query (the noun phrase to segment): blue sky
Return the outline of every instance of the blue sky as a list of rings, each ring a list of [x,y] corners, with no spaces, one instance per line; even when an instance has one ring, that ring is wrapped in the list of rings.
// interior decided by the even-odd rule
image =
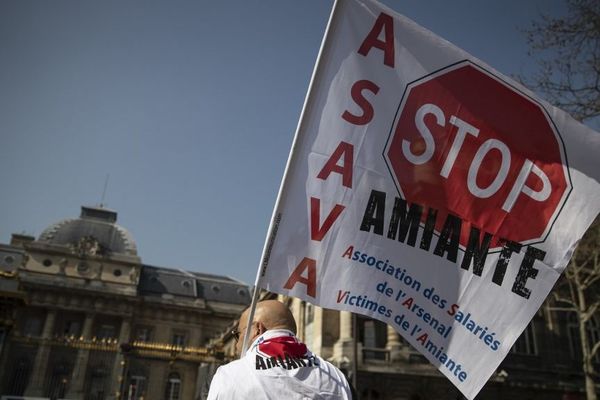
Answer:
[[[79,215],[80,206],[100,204],[106,177],[110,176],[103,204],[119,213],[119,223],[134,234],[143,263],[227,275],[253,284],[271,213],[309,81],[332,4],[330,0],[242,0],[198,1],[113,0],[101,1],[57,0],[53,1],[7,0],[0,2],[0,183],[3,189],[0,204],[0,242],[8,243],[11,233],[27,233],[37,237],[48,224]],[[542,12],[556,16],[566,11],[560,0],[497,1],[443,0],[388,0],[384,3],[466,50],[506,74],[530,73],[536,65],[528,55],[523,30]]]

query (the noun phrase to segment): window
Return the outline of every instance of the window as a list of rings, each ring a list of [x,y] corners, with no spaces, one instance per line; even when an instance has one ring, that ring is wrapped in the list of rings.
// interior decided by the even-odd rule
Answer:
[[[131,376],[129,384],[127,388],[126,399],[129,400],[141,400],[145,398],[146,394],[146,376],[135,375]]]
[[[16,396],[22,396],[24,393],[30,378],[32,367],[32,362],[26,357],[24,356],[14,361],[13,360],[12,370],[10,378],[7,389],[6,394],[10,394]]]
[[[383,322],[371,319],[367,317],[357,316],[358,320],[358,340],[362,343],[364,347],[373,348],[385,348],[387,341],[387,325]]]
[[[517,340],[511,349],[510,352],[514,354],[537,355],[537,348],[535,338],[535,333],[533,321],[528,324],[526,328],[521,335]]]
[[[106,400],[110,398],[108,394],[109,393],[107,385],[109,381],[108,379],[108,375],[106,366],[102,364],[98,364],[93,367],[89,367],[90,376],[89,381],[89,385],[86,390],[87,392],[84,398],[87,400]]]
[[[186,337],[185,333],[178,332],[174,332],[176,333],[173,333],[171,344],[175,346],[181,346],[181,347],[185,346]]]
[[[141,326],[136,328],[135,335],[135,340],[138,341],[143,342],[147,342],[151,341],[152,333],[152,328],[143,326]]]
[[[69,364],[66,360],[61,360],[56,362],[51,372],[50,381],[46,389],[46,397],[53,399],[60,399],[64,398],[66,393],[68,389],[68,385],[73,366]]]
[[[581,342],[579,330],[579,321],[576,312],[570,312],[568,318],[568,323],[567,323],[571,354],[574,359],[578,360],[582,360],[582,355]],[[588,342],[592,347],[596,342],[600,341],[600,325],[596,318],[591,318],[586,325],[586,330],[588,337]],[[600,362],[600,354],[597,353],[593,360],[596,362]]]
[[[379,393],[375,390],[371,389],[365,389],[367,390],[363,390],[361,398],[367,400],[373,400],[380,399]],[[413,395],[408,399],[413,400],[421,400],[421,397]]]
[[[4,343],[6,337],[6,333],[7,333],[5,328],[4,327],[0,327],[0,353],[1,355]]]
[[[116,335],[116,329],[114,325],[105,324],[101,324],[96,335],[98,339],[105,339],[114,338]]]
[[[42,319],[38,316],[30,316],[24,321],[23,331],[24,336],[40,336],[42,329]]]
[[[386,352],[381,350],[386,349],[387,339],[387,325],[383,322],[360,316],[354,316],[359,319],[357,320],[358,330],[358,341],[363,344],[363,355],[365,359],[376,360],[386,360]]]
[[[596,318],[592,317],[587,324],[586,329],[588,336],[588,342],[591,348],[596,343],[600,341],[600,328]],[[600,362],[600,356],[597,352],[593,360],[596,362]]]
[[[168,378],[166,387],[165,396],[165,400],[180,400],[181,382],[180,375],[176,373],[171,373]]]
[[[79,336],[81,333],[81,322],[76,320],[66,320],[64,324],[64,328],[63,332],[64,336]]]

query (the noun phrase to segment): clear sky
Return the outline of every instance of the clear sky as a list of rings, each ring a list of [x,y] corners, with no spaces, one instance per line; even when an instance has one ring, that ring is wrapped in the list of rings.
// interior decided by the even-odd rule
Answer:
[[[0,242],[7,243],[12,232],[37,236],[51,223],[79,216],[80,206],[100,204],[106,177],[110,177],[103,204],[119,213],[119,223],[133,234],[143,263],[227,275],[253,285],[268,224],[315,60],[332,4],[331,0],[171,0],[52,0],[0,0]],[[560,0],[505,0],[501,1],[443,0],[386,0],[386,4],[508,75],[531,72],[535,62],[528,56],[523,30],[542,12],[555,16],[566,11]]]

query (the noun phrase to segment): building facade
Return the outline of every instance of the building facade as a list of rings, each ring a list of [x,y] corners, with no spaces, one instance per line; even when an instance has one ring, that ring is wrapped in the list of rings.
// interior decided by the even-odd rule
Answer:
[[[0,244],[0,398],[5,399],[86,399],[169,400],[205,398],[210,378],[217,365],[228,360],[219,344],[211,344],[211,339],[223,332],[249,303],[250,296],[247,285],[227,277],[145,265],[137,253],[136,244],[129,232],[117,224],[117,213],[103,208],[82,207],[81,217],[52,224],[37,239],[24,235],[13,235],[10,244]]]
[[[311,350],[337,364],[354,383],[359,399],[364,400],[455,400],[464,399],[460,392],[419,353],[406,342],[392,327],[373,319],[350,313],[324,309],[297,299],[278,296],[281,300],[287,302],[295,317],[298,325],[298,334]],[[486,400],[517,399],[570,400],[585,399],[578,326],[572,315],[552,308],[546,303],[539,311],[513,347],[508,355],[477,397]],[[600,330],[594,330],[592,337],[600,338]]]

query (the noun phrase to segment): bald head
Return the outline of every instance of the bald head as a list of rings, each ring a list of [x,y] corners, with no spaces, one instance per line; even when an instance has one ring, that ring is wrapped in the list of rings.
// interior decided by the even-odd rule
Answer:
[[[267,300],[258,303],[254,319],[259,322],[262,322],[267,330],[276,329],[286,329],[292,331],[295,335],[296,331],[296,322],[291,312],[287,306],[276,300]]]
[[[257,303],[253,320],[250,325],[250,343],[257,337],[268,330],[279,329],[286,329],[296,333],[296,323],[292,314],[286,305],[276,300],[266,300]],[[242,335],[247,328],[248,318],[250,307],[242,313],[239,320],[238,329]],[[241,352],[241,345],[242,339],[236,344],[236,349],[239,355]]]
[[[296,323],[294,318],[288,307],[284,304],[276,300],[266,300],[257,303],[254,318],[253,320],[263,324],[266,330],[279,329],[286,329],[296,333]],[[247,320],[250,309],[249,308],[245,310],[240,318],[240,322]]]

